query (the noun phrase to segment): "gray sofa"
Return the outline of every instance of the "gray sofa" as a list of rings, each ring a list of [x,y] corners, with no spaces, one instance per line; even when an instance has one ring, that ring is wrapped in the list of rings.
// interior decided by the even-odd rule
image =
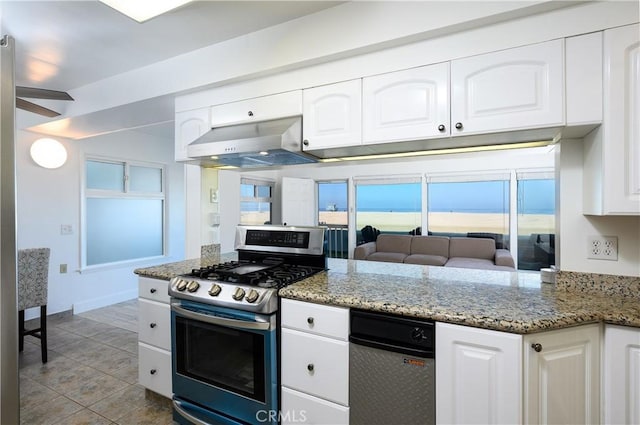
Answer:
[[[497,249],[494,239],[459,237],[398,235],[380,234],[374,242],[370,242],[357,246],[354,253],[354,260],[364,260],[452,267],[515,271],[514,260],[507,249]]]

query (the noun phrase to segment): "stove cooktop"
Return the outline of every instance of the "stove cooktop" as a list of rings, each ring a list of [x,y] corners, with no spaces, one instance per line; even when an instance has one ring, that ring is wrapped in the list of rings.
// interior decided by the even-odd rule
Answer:
[[[191,273],[171,279],[168,293],[173,297],[218,306],[269,314],[277,311],[277,291],[281,288],[301,280],[324,270],[324,268],[270,261],[246,261],[240,260],[193,269]]]

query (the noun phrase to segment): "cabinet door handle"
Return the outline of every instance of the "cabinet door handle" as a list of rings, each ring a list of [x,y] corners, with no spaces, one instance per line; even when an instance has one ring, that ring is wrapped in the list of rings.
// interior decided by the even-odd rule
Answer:
[[[157,371],[156,369],[151,369],[150,372],[151,375],[155,375]]]
[[[314,323],[314,319],[313,317],[309,317],[307,318],[307,322],[309,325],[313,325]]]
[[[313,372],[314,370],[314,364],[311,364],[311,363],[307,365],[307,368],[309,372]]]
[[[151,288],[150,290],[150,294],[151,292],[152,294],[156,292],[156,289],[155,288]]]
[[[443,132],[447,129],[446,128],[445,125],[442,124],[438,126],[438,131]]]
[[[542,346],[540,343],[533,343],[532,345],[531,343],[531,348],[535,351],[537,352],[541,352],[543,347]]]
[[[303,145],[305,146],[309,146],[309,142],[306,138],[304,141],[303,139]]]
[[[250,117],[254,116],[254,113],[252,111],[248,111],[248,116]]]
[[[149,327],[150,325],[150,328],[154,329],[152,328],[155,328],[157,326],[156,323],[152,323],[154,322],[150,323]]]
[[[459,130],[461,130],[463,128],[463,124],[461,122],[457,122],[455,125],[455,128]]]

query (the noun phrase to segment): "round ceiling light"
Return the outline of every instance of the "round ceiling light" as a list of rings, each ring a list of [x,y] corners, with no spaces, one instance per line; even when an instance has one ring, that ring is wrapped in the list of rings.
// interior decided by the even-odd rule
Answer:
[[[59,141],[49,138],[41,138],[33,143],[30,149],[30,154],[33,160],[39,165],[44,168],[53,169],[61,167],[67,161],[67,152],[65,147]]]

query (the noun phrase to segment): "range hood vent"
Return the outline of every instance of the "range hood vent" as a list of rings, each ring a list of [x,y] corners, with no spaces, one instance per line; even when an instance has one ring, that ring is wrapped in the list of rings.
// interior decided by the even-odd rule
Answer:
[[[214,128],[187,146],[187,156],[192,159],[197,159],[202,165],[223,166],[232,166],[242,168],[252,168],[299,164],[318,162],[316,157],[302,152],[302,116],[291,117],[267,121],[247,123]]]

